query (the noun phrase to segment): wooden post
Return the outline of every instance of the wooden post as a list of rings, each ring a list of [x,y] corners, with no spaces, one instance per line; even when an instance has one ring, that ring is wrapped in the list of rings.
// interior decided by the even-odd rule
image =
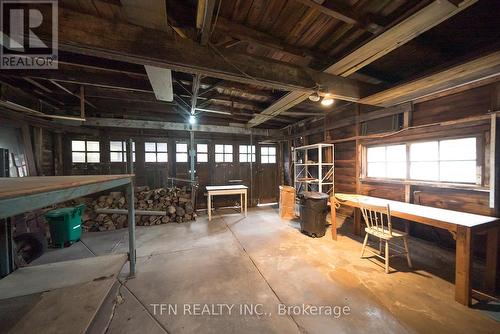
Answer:
[[[498,226],[497,228],[492,228],[487,231],[486,254],[485,279],[485,290],[490,293],[494,293],[496,285],[496,278],[498,255],[499,229]]]
[[[456,259],[455,282],[455,300],[464,305],[469,306],[471,302],[471,280],[472,258],[472,232],[470,228],[461,225],[457,226],[456,243]]]
[[[332,239],[336,241],[337,239],[337,231],[336,216],[335,197],[334,195],[330,197],[330,201],[331,217],[331,229]]]
[[[360,177],[361,175],[361,163],[362,159],[361,155],[362,153],[361,146],[359,141],[360,131],[360,127],[361,125],[359,121],[360,113],[360,108],[359,104],[356,104],[356,108],[355,113],[356,111],[355,134],[356,139],[355,142],[355,171],[356,193],[360,195],[361,189]],[[354,218],[353,233],[356,235],[361,235],[361,213],[358,208],[354,208]]]

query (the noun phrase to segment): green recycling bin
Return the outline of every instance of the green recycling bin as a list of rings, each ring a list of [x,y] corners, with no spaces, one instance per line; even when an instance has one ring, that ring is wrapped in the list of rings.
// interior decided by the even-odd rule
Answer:
[[[63,248],[66,245],[80,240],[81,236],[81,217],[86,205],[82,204],[75,207],[62,208],[53,210],[45,214],[45,217],[49,225],[52,242],[54,246]]]

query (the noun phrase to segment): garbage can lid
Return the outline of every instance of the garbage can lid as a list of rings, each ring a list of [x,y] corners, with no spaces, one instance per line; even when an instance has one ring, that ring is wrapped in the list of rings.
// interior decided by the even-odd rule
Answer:
[[[313,199],[317,200],[324,199],[328,199],[329,196],[325,193],[317,192],[313,192],[305,191],[300,194],[302,195],[304,199]]]
[[[67,207],[65,208],[60,208],[53,210],[50,211],[45,214],[45,217],[54,217],[52,218],[62,217],[67,215],[71,215],[75,209],[74,207]]]

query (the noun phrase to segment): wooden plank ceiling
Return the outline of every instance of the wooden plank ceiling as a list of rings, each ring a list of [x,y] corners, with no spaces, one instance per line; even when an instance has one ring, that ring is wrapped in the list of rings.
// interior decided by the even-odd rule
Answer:
[[[320,72],[434,1],[394,0],[149,0],[64,0],[59,2],[62,13],[69,13],[68,24],[75,19],[75,27],[84,27],[88,21],[88,35],[113,28],[113,22],[120,23],[121,30],[106,38],[96,35],[93,39],[93,48],[81,41],[71,40],[78,35],[62,30],[59,70],[0,71],[0,83],[19,90],[41,102],[46,113],[80,116],[81,93],[84,86],[85,113],[89,117],[117,118],[185,123],[190,113],[195,113],[200,124],[243,126],[285,95],[293,87],[307,93],[315,88],[319,81],[336,84],[342,98],[356,100],[413,78],[416,74],[408,62],[420,62],[412,58],[412,53],[424,60],[428,58],[435,68],[453,59],[450,52],[436,46],[455,34],[455,29],[465,22],[478,29],[487,28],[493,18],[491,8],[499,5],[492,0],[481,1],[457,16],[453,23],[431,29],[432,44],[422,37],[416,42],[412,41],[353,74],[347,79]],[[321,116],[335,107],[325,108],[318,103],[304,101],[277,116],[266,118],[256,127],[278,129],[307,118]],[[168,66],[172,65],[173,102],[157,101],[143,65]],[[167,59],[164,64],[153,57],[163,43],[165,51],[172,47],[194,50],[195,54],[183,54],[172,49],[163,59],[179,53],[178,59]],[[474,39],[475,50],[490,46],[497,35]],[[470,15],[482,15],[483,22],[472,22]],[[449,0],[453,7],[464,2],[457,0]],[[118,50],[110,48],[124,46],[122,56]],[[470,42],[456,38],[457,43],[466,44]],[[400,63],[394,53],[408,63]],[[467,56],[466,52],[461,49],[460,56]],[[284,73],[275,73],[277,68]],[[108,52],[101,51],[108,46]]]

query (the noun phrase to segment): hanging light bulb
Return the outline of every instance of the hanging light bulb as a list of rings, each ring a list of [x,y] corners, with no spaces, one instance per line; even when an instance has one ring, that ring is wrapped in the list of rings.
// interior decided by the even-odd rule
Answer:
[[[334,103],[334,99],[328,96],[326,96],[322,99],[321,104],[324,106],[329,106],[333,104]]]
[[[316,92],[312,93],[309,97],[309,100],[314,102],[318,102],[320,99],[320,97],[318,93]]]
[[[196,123],[196,117],[194,115],[190,115],[189,118],[189,124],[190,124],[192,125]]]

